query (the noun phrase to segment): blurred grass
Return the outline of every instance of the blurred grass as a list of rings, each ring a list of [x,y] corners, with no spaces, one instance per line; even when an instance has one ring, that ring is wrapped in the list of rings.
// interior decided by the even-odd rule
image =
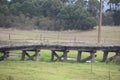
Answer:
[[[101,62],[103,52],[101,51],[96,52],[97,56],[96,58],[98,62],[94,63],[92,63],[92,73],[91,70],[91,63],[78,63],[75,61],[69,60],[71,61],[63,62],[51,62],[50,59],[51,55],[51,51],[49,50],[41,50],[41,52],[40,61],[36,62],[37,61],[19,61],[20,59],[20,57],[11,57],[6,61],[4,61],[0,62],[0,80],[9,80],[7,79],[14,80],[119,80],[120,78],[120,65],[117,65],[111,62],[110,64],[101,63],[100,60]],[[68,57],[76,58],[77,52],[78,51],[71,51],[68,53]],[[89,56],[89,53],[85,53],[85,51],[82,56],[82,58]],[[17,50],[15,51],[11,51],[11,53],[15,53],[19,54],[22,52]],[[110,52],[109,57],[115,54]],[[29,52],[31,55],[35,53],[32,52]],[[59,52],[57,53],[60,55],[63,53]],[[110,73],[110,78],[109,76]]]
[[[51,51],[49,50],[41,50],[40,52],[41,56],[40,57],[40,61],[36,62],[37,61],[19,61],[21,57],[20,56],[14,57],[9,57],[7,61],[1,61],[0,64],[0,80],[119,80],[120,78],[120,65],[117,65],[113,63],[112,62],[108,64],[102,63],[100,61],[102,60],[103,52],[101,51],[97,51],[97,55],[96,60],[99,62],[94,63],[92,63],[92,73],[91,70],[91,63],[77,63],[76,60],[70,60],[66,62],[52,62],[50,61],[51,55]],[[21,41],[25,40],[42,41],[69,42],[79,42],[96,43],[97,41],[97,28],[96,30],[86,31],[85,32],[81,31],[48,31],[30,30],[31,31],[23,30],[4,29],[0,29],[0,40],[9,40],[9,33],[10,35],[10,40]],[[120,42],[120,27],[102,27],[102,38],[101,43],[115,43],[119,44]],[[72,51],[72,50],[68,53],[68,57],[76,59],[77,55],[77,51]],[[89,53],[83,51],[82,58],[89,56]],[[21,51],[17,50],[13,51],[10,52],[12,53],[21,54]],[[108,57],[110,57],[114,55],[116,53],[110,52]],[[56,52],[60,55],[63,54],[60,52]],[[30,55],[35,54],[32,52],[30,52]],[[0,54],[1,57],[3,55],[1,54]]]

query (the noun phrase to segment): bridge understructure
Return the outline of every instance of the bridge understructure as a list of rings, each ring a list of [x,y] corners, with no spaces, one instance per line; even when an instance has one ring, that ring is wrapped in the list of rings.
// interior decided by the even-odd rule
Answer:
[[[0,57],[0,61],[4,60],[8,60],[7,59],[9,56],[11,50],[22,50],[21,57],[22,62],[24,60],[28,60],[39,61],[40,59],[40,52],[41,54],[40,50],[51,50],[51,61],[62,61],[66,62],[67,60],[67,55],[70,50],[76,50],[78,52],[76,57],[76,61],[79,62],[85,62],[89,60],[92,62],[95,62],[96,61],[95,58],[97,55],[95,55],[96,51],[101,50],[105,53],[103,53],[102,62],[105,62],[108,58],[108,57],[109,52],[113,52],[117,53],[113,56],[108,59],[110,59],[114,57],[115,56],[120,56],[120,45],[116,44],[118,45],[102,44],[88,44],[72,43],[61,43],[49,42],[46,42],[42,43],[33,43],[16,44],[12,45],[14,44],[10,45],[12,44],[6,45],[2,45],[0,46],[0,50],[1,54],[2,54],[4,55]],[[83,52],[87,52],[91,55],[83,59],[81,57],[83,53]],[[35,53],[32,55],[29,54],[30,50],[31,51]],[[57,52],[62,52],[62,55],[58,55]],[[27,56],[28,58],[25,57]]]

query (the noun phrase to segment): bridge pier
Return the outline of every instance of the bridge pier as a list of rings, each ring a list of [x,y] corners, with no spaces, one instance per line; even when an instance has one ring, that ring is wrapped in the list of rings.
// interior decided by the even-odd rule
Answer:
[[[109,51],[103,51],[104,53],[103,54],[103,58],[101,62],[105,62],[107,59]]]
[[[37,49],[35,50],[22,50],[21,60],[25,60],[25,56],[29,57],[28,58],[27,60],[34,60],[32,61],[36,60],[34,61],[39,61],[40,56],[39,52],[41,51]],[[31,56],[29,53],[26,52],[29,51],[34,51],[36,53]]]
[[[92,62],[95,62],[95,56],[96,58],[95,51],[84,51],[85,52],[89,52],[90,54],[91,55],[86,58],[82,59],[81,60],[82,53],[83,51],[78,51],[77,60],[77,62],[85,62],[89,60]]]
[[[106,64],[112,61],[116,63],[116,64],[120,64],[120,51],[118,50],[116,51],[112,51],[110,52],[115,52],[115,55],[111,57],[106,60]]]
[[[67,60],[67,53],[70,51],[62,50],[52,50],[51,53],[52,51],[51,57],[51,61],[57,61],[55,60],[62,61],[62,57],[63,59],[63,61],[66,62]],[[56,53],[56,51],[62,52],[64,53],[60,56]],[[56,60],[54,59],[56,56],[57,59]]]
[[[91,51],[90,55],[91,53],[91,62],[95,62],[96,61],[95,58],[97,55],[95,55],[95,51]]]
[[[81,61],[82,51],[78,51],[77,60],[77,62],[80,62]]]
[[[3,56],[0,57],[0,61],[7,60],[7,59],[9,56],[9,51],[2,51],[3,55]]]

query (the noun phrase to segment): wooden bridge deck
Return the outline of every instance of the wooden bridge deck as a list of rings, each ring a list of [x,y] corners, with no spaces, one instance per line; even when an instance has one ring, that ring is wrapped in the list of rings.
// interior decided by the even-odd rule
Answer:
[[[8,52],[11,50],[21,50],[23,51],[22,55],[23,54],[21,59],[24,60],[26,54],[30,59],[31,57],[26,51],[34,51],[36,52],[34,56],[32,57],[38,56],[37,54],[39,54],[39,51],[38,50],[44,49],[48,49],[52,51],[51,61],[52,59],[53,61],[55,55],[60,61],[62,57],[64,57],[64,61],[68,60],[67,59],[66,56],[67,58],[67,52],[70,50],[77,50],[78,52],[77,61],[81,61],[81,53],[84,52],[90,52],[90,56],[89,60],[91,57],[91,59],[93,58],[94,60],[95,56],[94,54],[97,50],[101,50],[104,51],[103,60],[104,62],[107,58],[108,52],[116,52],[117,55],[120,54],[120,44],[91,44],[71,43],[55,42],[33,42],[35,43],[27,42],[29,43],[24,42],[16,43],[12,44],[12,42],[8,44],[0,44],[0,52],[4,53],[4,59],[7,54],[8,56]],[[63,53],[63,55],[62,56],[58,56],[56,52],[54,51],[62,51]],[[88,56],[85,60],[85,61],[88,60]]]

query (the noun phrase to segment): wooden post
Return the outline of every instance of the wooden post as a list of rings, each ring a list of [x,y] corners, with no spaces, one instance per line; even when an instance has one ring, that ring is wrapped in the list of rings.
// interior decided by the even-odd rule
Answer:
[[[69,51],[63,51],[63,61],[65,61],[66,63],[67,59],[67,52]]]
[[[51,61],[54,61],[54,51],[52,49],[51,53],[52,51],[51,56]]]
[[[107,59],[108,55],[108,51],[104,51],[103,56],[102,62],[105,62]]]
[[[11,36],[9,32],[9,40],[11,40]]]
[[[82,53],[82,51],[78,51],[77,60],[77,62],[80,62]]]
[[[95,52],[93,51],[91,51],[91,62],[95,62]]]
[[[102,42],[101,41],[101,32],[102,20],[102,0],[100,0],[100,4],[99,11],[99,19],[98,32],[98,43]]]
[[[8,60],[7,59],[9,56],[9,51],[4,51],[4,60]]]
[[[52,50],[51,59],[51,61],[54,61],[54,56],[56,56],[58,61],[61,61],[61,56],[60,58],[54,50]]]
[[[40,59],[40,53],[39,55],[40,50],[35,50],[35,61],[39,61]]]
[[[25,60],[25,56],[26,50],[22,50],[21,60],[23,60],[21,61]]]
[[[120,51],[115,51],[116,55],[120,56]]]

